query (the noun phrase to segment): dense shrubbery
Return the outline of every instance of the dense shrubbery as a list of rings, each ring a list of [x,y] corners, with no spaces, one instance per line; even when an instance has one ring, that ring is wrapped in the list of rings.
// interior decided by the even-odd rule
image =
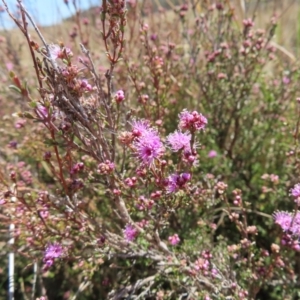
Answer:
[[[277,26],[275,17],[264,30],[256,28],[252,18],[245,19],[240,25],[227,0],[210,5],[181,4],[170,9],[154,7],[152,1],[103,1],[102,7],[95,9],[90,20],[77,14],[69,38],[62,34],[59,39],[49,40],[35,24],[22,2],[18,0],[19,16],[10,14],[24,37],[22,47],[16,47],[7,31],[1,38],[1,48],[7,59],[2,62],[2,85],[1,104],[0,195],[1,229],[7,242],[9,223],[15,242],[2,248],[1,277],[6,279],[8,251],[16,254],[15,295],[17,299],[142,299],[293,299],[300,297],[298,280],[299,260],[300,215],[297,211],[300,197],[299,179],[299,68],[295,62],[291,63],[272,41]],[[6,294],[7,281],[2,280],[2,297]],[[21,50],[27,45],[30,58]]]

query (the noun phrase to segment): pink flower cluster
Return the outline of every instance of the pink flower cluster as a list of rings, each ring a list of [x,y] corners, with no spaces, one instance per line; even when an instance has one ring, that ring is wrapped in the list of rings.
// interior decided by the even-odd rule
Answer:
[[[281,211],[277,211],[273,216],[276,224],[277,224],[281,227],[284,232],[281,242],[284,245],[297,251],[299,251],[300,249],[299,241],[300,235],[300,212],[293,213]]]
[[[155,200],[149,199],[148,199],[144,196],[140,196],[138,200],[137,205],[136,205],[138,209],[142,211],[143,210],[151,210],[155,202],[153,201]]]
[[[175,132],[168,135],[166,139],[167,144],[172,151],[175,152],[181,151],[182,153],[182,159],[183,161],[193,165],[196,165],[197,161],[196,159],[197,155],[196,150],[197,144],[194,143],[193,148],[192,150],[191,147],[191,139],[192,137],[190,133],[178,131],[175,131]]]
[[[180,238],[179,238],[178,234],[174,234],[174,235],[169,237],[168,240],[170,244],[174,246],[176,245],[180,242]]]
[[[38,105],[37,110],[36,108],[36,112],[41,119],[44,119],[48,118],[48,108],[42,105]]]
[[[124,91],[122,90],[118,90],[115,95],[114,98],[117,103],[120,103],[124,101],[125,99]]]
[[[300,183],[296,184],[290,191],[291,192],[291,196],[295,197],[294,198],[295,203],[299,206],[300,206]]]
[[[280,226],[284,233],[281,242],[282,244],[291,248],[297,251],[300,251],[300,246],[299,242],[300,236],[300,212],[298,211],[294,212],[294,213],[282,211],[278,211],[272,214],[276,224]],[[290,190],[290,194],[294,199],[294,200],[298,207],[300,204],[300,183],[298,183]]]
[[[124,236],[127,241],[132,241],[138,236],[138,232],[136,228],[132,225],[131,224],[127,224],[124,230],[123,231]]]
[[[109,161],[110,160],[106,160],[105,162],[99,164],[98,167],[98,173],[103,174],[110,174],[114,171],[115,167],[114,163]]]
[[[194,272],[203,274],[205,276],[209,276],[213,278],[217,277],[218,276],[218,272],[217,269],[214,268],[212,263],[211,262],[213,256],[212,255],[210,252],[211,251],[204,251],[200,254],[202,255],[194,262],[194,271],[191,271],[195,274],[196,273]]]
[[[89,92],[93,90],[93,89],[92,85],[88,83],[87,79],[83,79],[78,83],[80,83],[80,87],[83,92]]]
[[[190,112],[185,109],[185,110],[182,111],[179,116],[180,120],[179,126],[181,129],[188,130],[191,132],[199,131],[200,130],[204,130],[208,122],[206,118],[201,114],[196,111]]]
[[[54,60],[58,59],[58,58],[62,59],[67,58],[73,56],[73,54],[70,48],[64,47],[62,48],[58,45],[53,45],[53,44],[48,46],[49,50],[50,58]]]
[[[47,269],[51,267],[56,259],[62,256],[64,251],[63,247],[58,243],[56,242],[57,243],[49,244],[47,247],[45,251],[43,261],[45,265],[44,268]]]
[[[277,224],[281,227],[284,232],[290,232],[294,234],[295,235],[299,235],[300,233],[300,213],[296,213],[295,215],[289,212],[279,211],[277,212],[275,212],[273,216],[276,224]]]
[[[167,189],[169,193],[173,193],[179,191],[177,190],[183,189],[186,185],[189,180],[190,182],[191,176],[189,173],[182,173],[180,174],[173,174],[169,176],[168,180],[168,184]]]
[[[186,162],[193,164],[195,164],[197,155],[196,150],[197,145],[194,141],[192,146],[192,135],[195,131],[204,130],[208,120],[201,114],[195,111],[190,112],[185,109],[179,115],[179,126],[180,130],[175,131],[167,136],[166,141],[167,146],[174,152],[182,151],[182,159]],[[144,166],[150,166],[164,154],[165,149],[161,141],[157,130],[150,126],[149,122],[146,120],[135,120],[131,123],[132,129],[131,133],[134,140],[133,144],[135,148],[137,156]],[[119,94],[115,96],[123,98],[123,92],[119,90]],[[182,130],[187,130],[191,132],[182,132]]]
[[[80,163],[77,163],[71,168],[70,173],[72,175],[76,174],[83,170],[84,168],[84,163],[82,162],[78,162]]]

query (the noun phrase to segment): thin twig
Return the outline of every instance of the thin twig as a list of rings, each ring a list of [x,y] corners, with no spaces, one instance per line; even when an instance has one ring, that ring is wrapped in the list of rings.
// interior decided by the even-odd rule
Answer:
[[[86,289],[91,283],[90,281],[85,281],[81,283],[75,295],[73,296],[71,300],[76,300],[80,293]]]
[[[15,226],[12,222],[9,227],[9,231],[10,239],[8,243],[11,246],[9,254],[8,274],[8,299],[10,300],[14,300],[14,253],[13,249],[14,241],[14,232]]]
[[[35,300],[36,287],[38,272],[38,265],[36,260],[33,265],[33,277],[32,290],[31,299],[34,300]]]
[[[21,0],[17,0],[20,6],[21,10],[25,13],[27,17],[30,21],[35,30],[45,47],[46,48],[48,57],[47,57],[51,63],[54,69],[57,69],[57,65],[54,59],[52,58],[49,47],[46,41],[38,28],[36,24],[31,16],[25,8]]]

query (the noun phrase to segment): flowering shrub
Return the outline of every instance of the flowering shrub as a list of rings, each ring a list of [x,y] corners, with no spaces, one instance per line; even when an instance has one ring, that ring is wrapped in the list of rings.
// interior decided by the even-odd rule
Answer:
[[[300,192],[298,181],[299,174],[299,106],[297,102],[299,69],[295,63],[291,68],[277,52],[272,41],[276,26],[276,18],[272,19],[266,30],[257,29],[252,18],[245,19],[240,27],[236,25],[236,16],[228,1],[220,1],[215,5],[202,4],[201,14],[195,5],[185,4],[173,5],[173,11],[152,6],[152,1],[102,1],[102,5],[93,12],[91,22],[77,11],[74,27],[68,37],[62,35],[62,42],[49,39],[37,25],[22,2],[18,0],[18,15],[14,15],[2,0],[6,12],[14,21],[23,36],[29,54],[30,68],[20,63],[24,58],[9,42],[9,36],[3,36],[3,49],[11,49],[9,58],[15,62],[9,69],[8,77],[3,76],[1,123],[0,214],[2,232],[8,232],[9,224],[14,224],[9,236],[14,239],[4,249],[16,255],[15,295],[37,299],[290,299],[299,296],[297,280],[300,216],[298,211]],[[6,256],[2,256],[1,267],[6,269]],[[290,194],[295,202],[287,200]]]

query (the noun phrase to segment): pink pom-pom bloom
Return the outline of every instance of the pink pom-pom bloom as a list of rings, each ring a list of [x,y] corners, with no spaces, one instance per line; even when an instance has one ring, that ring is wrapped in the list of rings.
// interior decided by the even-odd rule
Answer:
[[[277,211],[279,212],[274,213],[273,218],[274,216],[275,223],[279,225],[282,229],[284,231],[290,230],[292,221],[292,217],[291,213],[286,212],[282,211]]]
[[[142,135],[146,132],[151,130],[151,128],[148,120],[147,120],[141,119],[143,120],[133,120],[132,124],[131,122],[132,128],[132,134],[136,137],[138,137]]]
[[[296,214],[282,211],[277,211],[273,216],[276,224],[277,224],[281,227],[284,232],[288,232],[295,236],[299,237],[300,239],[300,214],[298,211]]]
[[[136,151],[137,156],[143,165],[150,166],[153,164],[154,160],[160,158],[164,152],[164,147],[161,141],[157,131],[150,127],[149,123],[143,119],[139,121],[134,121],[132,125],[133,128],[132,133],[136,138],[134,144]]]
[[[192,132],[198,131],[200,130],[204,130],[208,122],[206,118],[201,114],[196,111],[190,112],[185,109],[179,114],[179,116],[180,120],[179,125],[180,128],[184,130],[189,130]]]
[[[127,224],[124,230],[123,229],[124,236],[127,241],[132,241],[137,237],[138,233],[138,232],[135,227],[130,224]]]
[[[54,260],[62,256],[64,251],[63,247],[58,243],[56,242],[57,243],[49,244],[47,247],[45,251],[43,261],[45,265],[46,268],[48,268],[52,266],[54,262]]]
[[[290,191],[290,193],[294,198],[295,203],[299,206],[300,206],[300,183],[296,184]]]
[[[144,165],[145,165],[149,166],[153,164],[154,160],[160,158],[164,152],[164,148],[162,143],[157,133],[152,131],[150,131],[142,135],[135,144],[135,145],[137,152],[138,157]]]
[[[173,152],[177,152],[181,150],[183,150],[190,151],[191,147],[190,148],[191,138],[191,134],[189,133],[183,133],[180,131],[176,131],[173,133],[168,135],[166,139],[167,143]]]
[[[170,244],[174,246],[175,245],[177,245],[180,241],[180,237],[179,239],[178,234],[174,234],[174,235],[169,237],[168,240]]]
[[[294,198],[296,198],[300,197],[300,183],[297,184],[290,190],[291,194]]]

